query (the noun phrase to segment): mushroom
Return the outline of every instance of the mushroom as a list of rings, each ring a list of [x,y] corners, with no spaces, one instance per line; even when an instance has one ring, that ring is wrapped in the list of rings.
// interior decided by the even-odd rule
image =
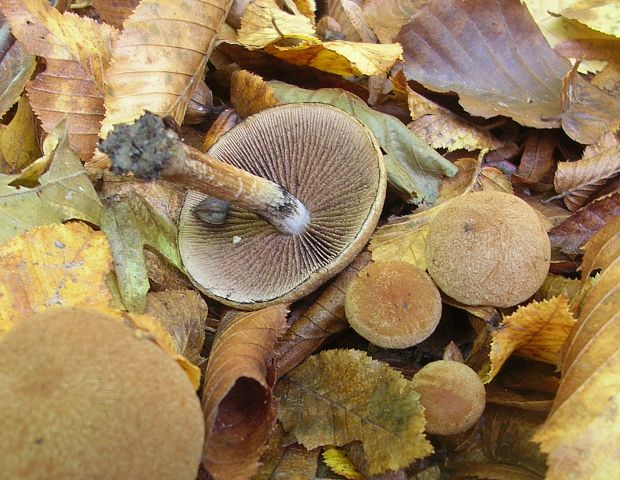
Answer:
[[[171,130],[133,138],[129,145],[120,142],[132,126],[123,127],[109,135],[99,148],[108,153],[118,171],[131,170],[139,176],[156,177],[160,174],[198,190],[188,192],[179,220],[179,249],[189,277],[203,293],[227,305],[243,309],[257,309],[276,303],[293,301],[307,294],[348,265],[364,246],[378,221],[386,191],[386,174],[381,152],[371,132],[353,117],[339,109],[325,104],[287,104],[268,109],[251,116],[225,134],[204,154],[181,144]],[[193,211],[209,195],[228,201],[232,204],[223,225],[205,224]],[[137,160],[137,151],[145,151],[149,161]],[[153,172],[152,162],[159,164],[159,169]]]
[[[482,382],[474,370],[465,364],[446,360],[441,360],[427,364],[413,376],[411,381],[415,390],[420,394],[420,401],[424,407],[426,423],[425,429],[428,433],[438,435],[450,435],[464,432],[475,424],[483,413],[486,403],[486,393]]]
[[[405,348],[418,344],[431,335],[438,325],[441,315],[442,303],[439,291],[429,276],[422,270],[409,263],[396,261],[378,261],[363,268],[351,282],[345,294],[345,310],[347,319],[354,330],[375,345],[386,348]]]
[[[449,204],[434,217],[430,224],[427,239],[426,254],[429,273],[439,288],[449,296],[464,304],[503,307],[513,306],[529,298],[542,284],[547,275],[550,264],[550,242],[545,229],[537,213],[524,201],[513,195],[495,191],[482,191],[468,194]]]
[[[200,403],[186,374],[170,356],[145,336],[136,336],[133,330],[115,318],[94,310],[75,308],[53,308],[21,322],[0,339],[0,462],[3,478],[30,479],[124,478],[129,479],[194,480],[200,463],[204,436],[204,424]]]

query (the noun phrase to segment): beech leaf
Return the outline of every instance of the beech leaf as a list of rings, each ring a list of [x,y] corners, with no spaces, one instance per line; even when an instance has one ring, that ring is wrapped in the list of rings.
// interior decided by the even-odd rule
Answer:
[[[220,324],[211,350],[204,381],[204,392],[202,402],[205,419],[206,439],[204,449],[204,465],[214,479],[249,479],[258,472],[259,460],[276,420],[276,408],[272,393],[274,376],[273,365],[274,346],[277,338],[286,328],[287,307],[276,305],[255,312],[234,314]]]
[[[353,350],[328,350],[308,358],[305,362],[278,382],[275,392],[280,400],[279,417],[285,429],[308,449],[323,445],[341,446],[356,440],[362,441],[371,474],[376,474],[406,466],[415,460],[431,453],[433,448],[423,435],[424,425],[423,408],[419,401],[419,395],[401,374],[384,363],[372,359],[364,352]]]
[[[408,79],[417,81],[433,91],[458,93],[461,105],[471,114],[486,117],[501,115],[512,118],[523,125],[540,128],[559,127],[559,121],[551,118],[560,115],[560,94],[563,77],[570,67],[569,62],[556,54],[546,42],[524,5],[518,0],[487,1],[483,0],[438,0],[421,5],[395,39],[403,45],[405,62],[404,71]]]
[[[312,91],[293,86],[279,81],[268,82],[280,103],[307,102],[314,102],[331,104],[354,116],[372,131],[380,145],[386,153],[385,160],[390,183],[406,195],[413,196],[416,203],[422,202],[433,203],[436,199],[440,180],[442,175],[454,176],[456,169],[451,163],[429,147],[409,130],[406,126],[395,117],[375,111],[369,107],[358,97],[344,90],[325,88]]]
[[[394,41],[398,34],[402,26],[406,24],[422,3],[424,0],[394,0],[387,2],[383,0],[365,0],[363,3],[363,11],[364,17],[378,38],[381,43],[390,43]]]
[[[18,103],[17,112],[8,125],[0,125],[0,173],[16,173],[20,171],[30,164],[39,157],[40,153],[37,141],[36,128],[36,120],[26,98],[22,96]]]

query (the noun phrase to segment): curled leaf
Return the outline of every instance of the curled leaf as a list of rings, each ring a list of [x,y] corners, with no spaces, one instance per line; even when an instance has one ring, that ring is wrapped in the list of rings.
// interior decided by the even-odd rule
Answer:
[[[26,98],[22,97],[19,101],[16,114],[8,125],[4,125],[0,124],[0,173],[15,173],[19,172],[39,157],[39,149],[36,136],[36,120]]]

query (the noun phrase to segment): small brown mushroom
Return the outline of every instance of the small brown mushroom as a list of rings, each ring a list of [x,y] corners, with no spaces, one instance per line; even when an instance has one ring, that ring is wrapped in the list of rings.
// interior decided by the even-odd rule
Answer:
[[[420,343],[433,333],[441,318],[442,304],[439,291],[429,276],[422,270],[409,263],[393,261],[379,261],[367,266],[361,270],[348,287],[345,296],[345,310],[347,319],[356,332],[374,344],[386,348],[406,348]]]
[[[55,308],[21,322],[0,339],[0,453],[1,477],[21,480],[97,478],[183,480],[195,480],[201,458],[204,435],[204,424],[200,403],[186,374],[171,357],[148,338],[136,336],[131,329],[113,317],[93,310],[74,308]]]
[[[528,299],[542,284],[547,275],[550,263],[550,242],[545,229],[537,213],[525,202],[514,195],[492,191],[470,193],[452,202],[439,212],[430,224],[427,240],[426,254],[429,273],[439,288],[453,299],[468,305],[482,305],[500,307],[510,307]]]

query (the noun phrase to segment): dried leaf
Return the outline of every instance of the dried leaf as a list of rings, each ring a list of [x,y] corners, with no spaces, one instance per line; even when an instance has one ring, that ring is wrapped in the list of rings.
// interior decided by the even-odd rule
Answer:
[[[404,71],[408,79],[415,80],[431,90],[443,92],[453,91],[459,94],[461,104],[469,113],[487,118],[497,115],[509,116],[524,125],[540,128],[551,128],[559,126],[559,122],[549,118],[560,114],[560,100],[561,80],[570,67],[569,63],[554,52],[546,42],[525,7],[517,0],[508,0],[490,3],[483,0],[442,0],[426,3],[418,9],[396,38],[403,45],[405,62]]]
[[[272,90],[261,77],[244,70],[239,70],[234,72],[231,78],[231,104],[238,115],[243,119],[262,110],[279,104]]]
[[[398,34],[402,26],[406,24],[412,16],[422,4],[424,0],[395,0],[388,2],[381,0],[367,0],[363,2],[363,10],[364,16],[369,25],[375,33],[381,43],[390,43],[394,41]]]
[[[205,338],[205,325],[208,311],[207,304],[195,290],[178,290],[172,291],[150,292],[147,297],[146,314],[158,319],[166,329],[174,341],[176,351],[194,364],[199,366],[206,360],[200,356]]]
[[[620,39],[613,37],[601,39],[579,39],[567,40],[555,46],[554,49],[557,53],[565,57],[579,59],[593,59],[610,60],[619,59]]]
[[[574,162],[559,162],[554,181],[554,185],[557,192],[562,194],[565,203],[569,210],[574,211],[586,204],[597,191],[607,182],[620,174],[620,136],[609,133],[601,138],[595,145],[586,148],[582,159]]]
[[[620,99],[620,59],[607,64],[604,69],[595,76],[591,83],[593,85],[603,90],[616,99]]]
[[[119,30],[122,30],[124,21],[132,12],[139,3],[140,0],[92,0],[92,5],[103,20],[107,23],[114,26]]]
[[[202,151],[207,151],[221,136],[241,121],[237,113],[232,109],[226,109],[218,116],[211,126],[204,139],[202,147]]]
[[[354,465],[346,454],[342,449],[335,447],[328,447],[323,450],[322,456],[325,463],[332,471],[338,475],[342,476],[349,480],[365,480],[364,476],[356,470]]]
[[[275,391],[281,402],[279,417],[285,429],[293,434],[298,441],[308,448],[329,444],[339,446],[358,440],[362,441],[371,474],[383,473],[387,470],[396,470],[431,453],[432,447],[423,436],[424,420],[419,395],[402,375],[387,365],[372,359],[364,352],[352,350],[329,350],[310,357],[302,364],[278,382]]]
[[[140,116],[146,109],[162,116],[171,116],[180,125],[193,92],[202,77],[218,31],[225,19],[233,0],[168,0],[164,1],[142,0],[129,18],[124,23],[124,29],[114,46],[110,67],[105,73],[106,86],[109,92],[105,98],[106,116],[102,126],[102,133],[104,137],[114,124],[131,122]]]
[[[620,13],[620,4],[618,1],[600,0],[583,0],[577,1],[573,0],[568,6],[557,12],[565,17],[576,20],[592,28],[601,32],[620,37],[620,27],[618,20]]]
[[[525,306],[519,307],[515,313],[503,319],[502,323],[492,335],[492,342],[490,355],[491,367],[489,372],[484,376],[483,381],[488,384],[497,374],[508,357],[514,352],[521,356],[554,364],[559,364],[559,350],[576,322],[569,309],[568,298],[560,296],[540,302],[532,302]]]
[[[85,224],[77,222],[63,225],[54,225],[34,228],[23,233],[0,246],[0,335],[6,332],[15,324],[34,314],[56,305],[107,305],[112,298],[106,284],[106,278],[112,269],[112,258],[108,243],[103,233],[94,231]]]
[[[27,53],[21,44],[14,41],[1,58],[0,63],[0,119],[4,116],[21,96],[27,82],[31,77],[36,67],[35,57]],[[6,24],[1,27],[6,28]]]
[[[415,202],[434,203],[441,175],[453,176],[456,172],[456,168],[412,133],[395,117],[372,110],[361,99],[350,93],[340,89],[322,89],[311,91],[276,81],[268,82],[280,103],[305,102],[327,103],[336,106],[353,115],[372,131],[380,145],[386,153],[385,158],[389,182],[406,195],[415,196]]]
[[[440,201],[446,201],[470,192],[484,190],[497,191],[501,191],[512,194],[513,190],[510,180],[500,171],[494,167],[482,166],[480,161],[472,158],[462,158],[455,161],[454,165],[458,168],[458,172],[455,177],[444,179],[440,189]]]
[[[588,295],[581,310],[578,322],[567,342],[561,365],[562,377],[552,413],[535,435],[533,440],[539,443],[542,451],[549,454],[547,479],[588,478],[617,478],[620,474],[620,458],[615,453],[620,442],[620,423],[617,406],[620,401],[620,351],[617,347],[617,340],[620,333],[620,251],[620,218],[615,218],[589,240],[585,247],[586,252],[583,263],[583,281],[587,279],[593,269],[602,269],[600,277]]]
[[[576,212],[560,224],[549,231],[549,236],[552,248],[558,248],[563,252],[572,255],[576,255],[581,253],[581,247],[598,231],[609,221],[616,217],[620,216],[620,193],[617,192],[610,195],[592,202]]]
[[[19,101],[16,114],[8,125],[0,125],[0,173],[10,174],[19,172],[38,158],[40,154],[37,139],[35,118],[26,98],[22,97]]]
[[[233,314],[220,324],[210,355],[205,375],[203,409],[205,415],[206,437],[204,449],[204,465],[214,479],[248,479],[258,471],[260,457],[276,420],[275,402],[272,397],[274,348],[277,338],[286,328],[287,308],[281,304],[254,312]]]
[[[182,263],[177,247],[177,237],[176,226],[170,220],[155,209],[141,197],[134,193],[108,201],[103,210],[101,217],[101,227],[108,239],[113,253],[115,268],[120,290],[124,305],[131,311],[141,313],[146,308],[147,300],[147,293],[150,287],[143,251],[144,247],[149,247],[158,253],[178,269],[182,270]]]
[[[47,172],[39,178],[40,187],[32,188],[14,188],[5,184],[0,175],[0,243],[32,227],[60,222],[71,219],[85,220],[93,224],[99,224],[101,209],[101,203],[79,159],[69,147],[67,132],[63,123],[47,137],[43,147],[45,157],[49,158],[51,163]]]
[[[100,123],[103,118],[103,73],[109,64],[111,46],[119,33],[112,27],[71,13],[62,14],[43,0],[2,0],[0,4],[13,33],[28,52],[46,58],[46,70],[38,75],[34,81],[29,83],[27,89],[32,108],[40,119],[45,131],[49,132],[66,116],[71,145],[84,161],[90,160],[95,149]]]
[[[550,174],[555,164],[553,155],[558,141],[558,135],[554,132],[547,132],[535,131],[527,137],[517,172],[512,178],[522,183],[534,186]]]

